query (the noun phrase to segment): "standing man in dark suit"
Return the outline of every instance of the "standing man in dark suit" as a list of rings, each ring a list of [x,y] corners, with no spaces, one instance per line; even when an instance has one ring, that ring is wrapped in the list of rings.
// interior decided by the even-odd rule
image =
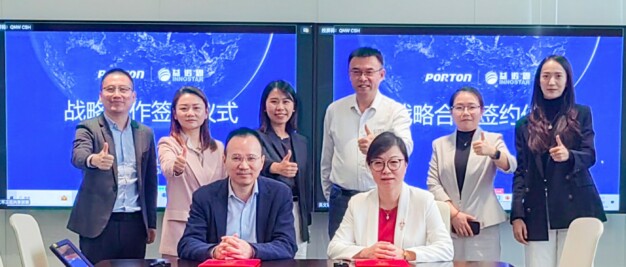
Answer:
[[[244,259],[257,258],[263,260],[289,259],[294,257],[296,250],[294,219],[292,212],[292,201],[290,188],[282,183],[259,175],[265,160],[257,131],[247,128],[240,128],[230,133],[226,141],[224,160],[228,178],[201,187],[193,194],[191,208],[185,231],[178,245],[178,254],[180,258],[196,261],[203,261],[210,258],[217,259]]]
[[[106,259],[135,258],[145,258],[146,244],[154,242],[156,235],[156,207],[157,185],[156,157],[153,133],[151,129],[129,118],[129,111],[136,98],[132,78],[129,73],[121,69],[111,69],[104,74],[101,84],[100,99],[104,108],[103,115],[81,122],[76,128],[76,135],[73,143],[72,164],[82,170],[83,177],[67,227],[80,236],[80,248],[93,264]]]

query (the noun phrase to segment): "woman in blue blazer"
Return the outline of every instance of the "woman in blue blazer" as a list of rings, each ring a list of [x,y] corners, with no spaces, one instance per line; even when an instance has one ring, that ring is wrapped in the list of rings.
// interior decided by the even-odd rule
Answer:
[[[577,217],[595,217],[606,222],[602,203],[589,170],[595,163],[594,133],[590,107],[575,104],[575,92],[571,65],[565,57],[552,55],[546,58],[540,64],[536,72],[530,113],[518,121],[516,127],[516,143],[518,167],[514,174],[511,219],[515,239],[525,245],[526,267],[540,266],[544,267],[557,266],[569,225]]]
[[[308,141],[305,137],[297,133],[297,116],[298,100],[294,89],[288,82],[281,80],[269,82],[264,90],[261,98],[259,115],[261,124],[258,131],[260,135],[265,159],[262,175],[282,182],[292,188],[293,210],[298,250],[295,259],[305,259],[309,233],[308,227],[311,222],[311,214],[313,207],[313,178],[308,160],[309,156]]]

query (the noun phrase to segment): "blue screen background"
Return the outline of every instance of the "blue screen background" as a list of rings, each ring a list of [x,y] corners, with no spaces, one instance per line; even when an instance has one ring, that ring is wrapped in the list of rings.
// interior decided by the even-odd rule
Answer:
[[[210,129],[214,138],[223,141],[230,130],[243,126],[257,128],[260,96],[263,89],[272,80],[283,79],[295,85],[296,80],[296,34],[156,32],[30,32],[9,31],[5,33],[6,61],[7,178],[7,190],[77,190],[82,179],[80,171],[71,165],[70,160],[76,125],[82,120],[96,116],[103,110],[98,100],[101,76],[109,68],[120,67],[136,76],[134,80],[137,100],[130,116],[154,129],[156,140],[169,134],[169,111],[174,92],[184,85],[196,86],[204,90],[210,102]],[[165,185],[165,178],[160,175],[159,184]]]
[[[414,146],[405,180],[410,184],[425,188],[429,161],[432,153],[432,141],[441,136],[450,134],[456,129],[451,119],[448,104],[453,92],[463,86],[469,85],[479,89],[485,102],[486,109],[479,126],[487,131],[502,133],[508,149],[515,155],[514,132],[515,122],[526,113],[530,104],[535,71],[541,60],[552,53],[567,56],[573,67],[577,103],[592,106],[597,162],[590,170],[601,194],[619,194],[620,166],[621,110],[623,61],[623,45],[621,37],[571,36],[442,35],[367,35],[335,34],[334,39],[334,99],[339,99],[354,92],[350,84],[348,72],[348,57],[351,51],[362,46],[375,47],[383,53],[386,76],[380,87],[382,93],[406,105],[410,112],[413,123],[411,128]],[[512,175],[498,172],[495,182],[496,190],[509,195],[512,190]],[[450,78],[450,74],[463,74],[462,78]],[[442,74],[449,74],[446,81]]]

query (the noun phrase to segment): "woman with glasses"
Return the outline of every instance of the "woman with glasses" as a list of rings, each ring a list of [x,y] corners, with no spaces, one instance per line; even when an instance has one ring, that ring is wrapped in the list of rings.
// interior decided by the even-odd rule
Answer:
[[[171,120],[170,135],[160,139],[158,143],[158,152],[161,170],[167,181],[166,189],[167,195],[167,203],[165,211],[159,251],[166,258],[175,260],[177,256],[177,245],[184,231],[189,214],[192,195],[199,187],[226,177],[223,159],[223,144],[211,137],[208,125],[208,102],[204,93],[196,87],[186,86],[176,91],[171,106]]]
[[[293,211],[296,234],[296,242],[298,246],[298,250],[295,256],[296,259],[305,259],[307,252],[307,244],[309,240],[309,232],[308,228],[311,222],[311,214],[313,207],[313,191],[314,185],[313,178],[308,160],[308,140],[303,136],[297,133],[297,112],[298,102],[294,88],[288,82],[281,80],[269,82],[261,96],[259,116],[261,125],[258,131],[262,144],[265,160],[261,175],[275,179],[284,183],[290,187],[293,195]]]
[[[330,242],[327,253],[330,259],[403,259],[415,262],[427,262],[448,261],[452,260],[453,254],[452,242],[432,195],[424,190],[410,186],[404,183],[404,178],[408,164],[408,156],[406,146],[403,140],[391,132],[384,132],[376,137],[371,143],[366,155],[366,160],[377,187],[370,191],[358,194],[352,197],[339,228]]]
[[[494,191],[494,180],[497,168],[507,173],[512,173],[515,169],[517,164],[515,158],[510,155],[501,134],[486,132],[478,126],[484,111],[484,103],[481,95],[478,90],[472,87],[462,87],[453,94],[450,100],[451,113],[457,130],[449,135],[441,137],[433,141],[432,155],[429,167],[427,183],[429,190],[434,195],[436,200],[447,202],[450,207],[451,228],[455,252],[454,260],[481,261],[500,261],[500,245],[499,224],[506,222],[506,214],[499,203]]]
[[[595,217],[606,222],[603,205],[589,170],[596,162],[591,109],[587,106],[576,104],[572,68],[567,59],[562,56],[553,55],[546,58],[540,63],[536,71],[530,113],[518,121],[516,127],[516,143],[518,166],[513,179],[513,199],[510,219],[512,223],[514,238],[525,246],[526,266],[533,267],[539,266],[544,267],[557,266],[563,247],[569,225],[575,219],[581,217]]]

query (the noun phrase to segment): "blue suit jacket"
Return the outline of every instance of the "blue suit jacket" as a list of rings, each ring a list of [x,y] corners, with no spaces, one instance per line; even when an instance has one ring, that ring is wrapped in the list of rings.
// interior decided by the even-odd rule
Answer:
[[[256,234],[258,243],[252,243],[251,245],[255,251],[255,258],[265,260],[292,259],[297,249],[295,239],[294,220],[292,212],[292,196],[290,188],[280,182],[261,176],[257,180],[259,191],[257,202]],[[196,261],[202,261],[211,258],[209,251],[221,241],[221,237],[226,235],[228,196],[228,184],[231,179],[223,179],[201,187],[193,194],[191,207],[185,231],[178,245],[178,254],[180,258]]]

